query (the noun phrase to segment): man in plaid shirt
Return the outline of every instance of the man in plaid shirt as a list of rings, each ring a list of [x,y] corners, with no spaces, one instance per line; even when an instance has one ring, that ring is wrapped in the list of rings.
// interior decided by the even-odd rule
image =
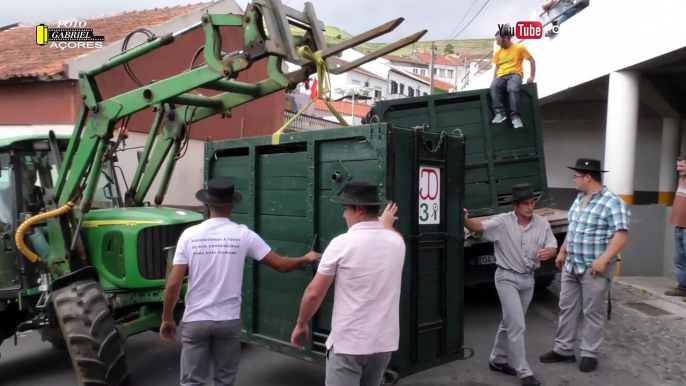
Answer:
[[[566,362],[575,362],[576,358],[573,351],[576,338],[578,316],[583,310],[584,320],[580,347],[582,356],[579,368],[583,373],[595,370],[598,363],[597,358],[604,336],[604,300],[614,273],[619,254],[629,238],[630,210],[624,201],[602,184],[601,173],[607,172],[602,170],[600,161],[593,159],[579,158],[574,167],[567,167],[574,170],[573,181],[580,192],[569,211],[569,224],[566,239],[561,248],[556,261],[558,268],[562,269],[560,298],[559,302],[560,310],[559,322],[554,349],[540,357],[542,363]]]

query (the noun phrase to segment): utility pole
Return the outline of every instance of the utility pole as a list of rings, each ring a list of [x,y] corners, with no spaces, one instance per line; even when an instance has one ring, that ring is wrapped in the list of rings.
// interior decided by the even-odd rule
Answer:
[[[434,42],[432,42],[431,49],[431,53],[430,74],[430,91],[429,95],[433,95],[434,93],[434,80],[435,54],[435,50],[436,48]]]

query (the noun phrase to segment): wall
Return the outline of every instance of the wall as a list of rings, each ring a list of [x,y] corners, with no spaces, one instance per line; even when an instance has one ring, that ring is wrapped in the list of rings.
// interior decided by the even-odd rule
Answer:
[[[68,80],[59,81],[24,83],[4,84],[0,83],[0,125],[40,125],[73,124],[74,118],[78,111],[73,91],[77,81]]]
[[[378,58],[374,60],[363,64],[360,67],[375,74],[383,79],[387,79],[390,69],[388,60],[383,58]],[[342,52],[341,59],[346,61],[351,62],[356,60],[366,55],[362,53],[353,49],[349,49]]]
[[[389,89],[388,99],[395,99],[404,98],[408,97],[408,87],[414,88],[415,92],[415,96],[417,96],[416,92],[418,88],[422,94],[429,91],[429,85],[423,83],[393,71],[390,71],[389,74],[388,91]],[[399,84],[405,84],[403,95],[390,93],[391,87],[391,81],[395,81]],[[398,86],[398,93],[400,93],[400,86]]]
[[[185,155],[177,161],[164,200],[162,204],[166,206],[197,206],[201,204],[195,199],[195,192],[203,186],[204,146],[205,140],[190,140]],[[133,132],[126,141],[126,149],[117,153],[119,164],[124,174],[127,184],[131,183],[138,164],[137,151],[143,149],[133,149],[144,145],[149,134]],[[144,200],[153,204],[159,186],[160,172]],[[118,174],[122,188],[122,195],[126,189],[120,175]]]
[[[578,157],[589,157],[598,159],[604,162],[605,144],[605,121],[606,102],[555,102],[540,107],[548,183],[553,197],[560,207],[568,207],[576,192],[571,179],[571,170],[565,168],[573,164]],[[639,120],[634,177],[635,204],[639,205],[657,203],[657,195],[659,191],[660,151],[661,144],[662,121],[646,108],[642,107],[639,113]]]
[[[563,23],[560,27],[559,33],[551,38],[546,38],[527,40],[523,42],[535,58],[537,65],[536,78],[539,85],[539,97],[544,98],[569,88],[598,78],[610,73],[659,56],[686,46],[686,35],[679,32],[682,21],[682,12],[652,12],[656,10],[674,10],[675,0],[656,0],[649,2],[628,2],[624,0],[605,0],[601,1],[591,1],[589,6]],[[640,49],[623,50],[620,55],[611,54],[618,44],[615,40],[608,38],[627,28],[632,30],[631,45]],[[480,81],[471,81],[467,89],[484,88],[485,79],[492,79],[493,69],[486,71],[489,75],[482,76]],[[571,60],[563,59],[571,53],[582,53],[582,58],[597,58],[597,60]],[[525,68],[525,78],[529,76],[528,64]],[[520,20],[505,20],[513,25]],[[618,9],[622,12],[621,17],[617,17]],[[649,26],[661,26],[656,29]]]
[[[217,115],[193,124],[190,132],[191,138],[204,140],[208,137],[214,140],[218,140],[271,134],[282,125],[285,102],[285,91],[282,90],[273,94],[237,107],[232,110],[232,117],[223,119]],[[189,68],[191,59],[200,46],[204,45],[205,36],[201,28],[180,37],[177,41],[130,62],[130,67],[137,78],[145,84],[153,80],[161,80],[181,73]],[[109,98],[135,89],[139,87],[126,73],[122,65],[96,77],[97,81],[104,98]],[[148,133],[155,114],[150,107],[132,116],[128,127],[129,131]],[[238,28],[227,28],[222,31],[223,50],[229,52],[242,48],[242,30]],[[253,83],[267,78],[265,58],[238,76],[237,81]],[[216,95],[220,92],[208,90],[197,90],[206,96]],[[76,101],[80,101],[78,85],[74,85],[74,91],[77,96]],[[194,64],[199,65],[205,63],[201,54]]]

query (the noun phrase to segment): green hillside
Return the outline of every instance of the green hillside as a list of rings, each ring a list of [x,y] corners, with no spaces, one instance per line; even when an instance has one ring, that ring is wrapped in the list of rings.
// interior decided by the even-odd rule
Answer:
[[[439,52],[443,53],[446,45],[450,43],[453,47],[453,52],[457,54],[487,54],[493,50],[493,39],[472,39],[470,40],[444,40],[435,42]],[[324,32],[327,45],[334,45],[354,36],[336,27],[327,26]],[[423,52],[430,52],[431,41],[420,41],[411,46],[405,47],[392,53],[394,55],[408,55],[412,53],[413,48]],[[365,53],[369,53],[383,46],[388,43],[366,43],[356,47],[361,51]],[[291,26],[291,33],[296,36],[304,34],[301,29]]]

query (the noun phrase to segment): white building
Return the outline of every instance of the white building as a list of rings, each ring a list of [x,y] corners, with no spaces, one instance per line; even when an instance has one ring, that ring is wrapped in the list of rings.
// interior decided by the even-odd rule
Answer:
[[[653,12],[672,9],[677,1],[655,0],[649,3],[605,0],[590,3],[559,26],[558,33],[547,37],[523,41],[536,60],[536,78],[545,151],[547,176],[551,192],[561,207],[567,207],[576,193],[568,166],[573,165],[577,157],[589,157],[601,160],[606,173],[603,181],[609,189],[620,195],[632,208],[631,240],[623,255],[622,275],[630,275],[674,277],[672,226],[667,221],[677,183],[675,164],[678,154],[685,154],[683,129],[686,94],[686,38],[680,31],[681,12]],[[488,88],[493,78],[493,68],[472,68],[466,90]],[[626,43],[622,42],[618,23],[627,28],[637,28]],[[552,28],[550,21],[540,8],[532,14],[541,18],[546,32]],[[530,75],[530,65],[525,61],[525,79]],[[617,18],[618,8],[622,14]],[[511,20],[513,26],[518,20]]]

